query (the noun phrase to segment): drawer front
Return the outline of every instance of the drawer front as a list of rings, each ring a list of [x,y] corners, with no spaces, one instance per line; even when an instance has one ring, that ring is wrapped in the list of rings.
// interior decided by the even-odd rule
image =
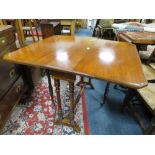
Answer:
[[[13,31],[7,31],[3,33],[0,35],[0,51],[1,51],[6,48],[8,48],[6,47],[14,43],[15,41],[15,35]]]
[[[5,94],[15,81],[18,77],[19,76],[17,68],[16,69],[15,65],[10,65],[10,64],[6,66],[2,67],[2,63],[0,66],[0,100],[4,94]]]
[[[3,126],[13,110],[18,102],[19,102],[20,99],[22,94],[23,94],[24,84],[22,78],[20,77],[15,83],[9,91],[1,101],[0,99],[0,128],[3,127]]]
[[[9,52],[11,50],[9,49],[0,53],[0,100],[2,97],[8,90],[17,78],[19,75],[17,66],[11,63],[7,62],[3,60],[2,59],[2,58],[4,54]]]

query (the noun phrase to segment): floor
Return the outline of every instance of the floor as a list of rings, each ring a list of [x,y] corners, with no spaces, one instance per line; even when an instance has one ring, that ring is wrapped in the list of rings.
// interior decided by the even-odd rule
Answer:
[[[90,130],[90,134],[95,135],[140,135],[144,133],[139,125],[132,116],[132,115],[128,109],[126,109],[123,113],[121,112],[120,111],[125,94],[125,93],[117,89],[114,89],[114,84],[111,84],[107,101],[102,107],[101,105],[103,96],[106,83],[107,82],[97,80],[93,80],[93,83],[95,87],[95,91],[88,88],[86,88],[86,98],[88,117]],[[143,104],[139,105],[137,105],[137,107],[142,113],[142,115],[147,125],[150,120],[150,114],[149,112]],[[78,29],[80,30],[76,31],[76,35],[81,36],[92,36],[92,29]]]

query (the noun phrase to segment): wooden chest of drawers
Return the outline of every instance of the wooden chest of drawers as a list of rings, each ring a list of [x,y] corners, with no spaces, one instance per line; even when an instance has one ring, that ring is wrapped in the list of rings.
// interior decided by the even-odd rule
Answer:
[[[3,60],[3,55],[7,53],[7,52],[11,52],[17,49],[16,47],[15,40],[16,37],[15,36],[14,30],[12,26],[0,26],[0,130],[1,130],[11,113],[13,109],[16,105],[20,99],[20,98],[23,93],[25,88],[23,80],[20,75],[18,70],[18,66],[11,63],[9,63]]]

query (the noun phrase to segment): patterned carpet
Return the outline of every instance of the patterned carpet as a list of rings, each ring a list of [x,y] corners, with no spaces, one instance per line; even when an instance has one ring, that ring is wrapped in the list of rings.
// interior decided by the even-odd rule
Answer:
[[[56,108],[57,110],[57,102],[55,93],[54,95],[54,103],[51,102],[51,99],[49,93],[48,86],[48,82],[46,77],[45,77],[40,80],[35,88],[34,92],[32,93],[30,101],[28,102],[26,107],[24,106],[17,106],[4,128],[3,134],[10,135],[64,135],[79,134],[83,135],[85,134],[89,134],[88,122],[87,117],[85,98],[85,94],[83,93],[78,104],[76,105],[75,112],[75,121],[79,124],[81,129],[80,133],[76,133],[72,128],[65,126],[61,126],[63,125],[58,126],[54,125],[54,121],[57,117]],[[69,108],[69,88],[67,82],[63,81],[61,81],[61,93],[60,91],[61,96],[62,108],[63,110],[63,114],[65,117],[68,113],[70,109]],[[78,95],[80,88],[76,86],[75,89],[75,97]],[[53,80],[51,84],[54,84]]]

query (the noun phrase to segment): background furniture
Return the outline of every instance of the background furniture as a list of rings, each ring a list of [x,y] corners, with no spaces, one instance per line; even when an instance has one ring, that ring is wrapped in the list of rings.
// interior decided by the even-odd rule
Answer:
[[[143,99],[144,102],[143,102],[147,107],[153,115],[152,119],[148,127],[146,129],[145,127],[145,132],[143,133],[148,134],[155,134],[155,94],[154,96],[155,92],[155,83],[151,83],[149,82],[148,86],[144,88],[137,90],[137,91],[142,99]],[[155,76],[155,71],[154,73],[154,78]]]
[[[17,65],[12,64],[14,63],[9,63],[3,60],[3,55],[13,51],[17,49],[16,47],[15,40],[16,39],[13,27],[11,26],[0,26],[0,130],[2,129],[4,125],[14,108],[18,103],[22,95],[26,89],[26,86],[25,86]]]
[[[37,28],[38,30],[38,25],[35,19],[24,19],[23,22],[24,23],[22,27],[22,28],[24,32],[25,38],[28,36],[32,36],[33,42],[35,42],[35,37],[34,32],[35,30],[37,38],[39,41],[39,36],[38,32]]]
[[[16,19],[15,22],[15,26],[18,37],[19,42],[20,46],[21,47],[25,46],[25,38],[24,33],[22,27],[22,20],[20,19]]]
[[[123,32],[119,34],[118,33],[117,37],[119,41],[124,41],[135,44],[137,48],[138,52],[140,50],[140,46],[145,45],[154,45],[155,43],[155,32]]]
[[[148,81],[148,86],[147,86],[143,88],[132,91],[132,93],[128,94],[128,101],[126,96],[126,102],[124,104],[123,109],[128,106],[133,113],[135,118],[138,122],[144,131],[145,134],[153,134],[153,131],[155,134],[155,94],[154,96],[155,90],[155,70],[148,65],[142,65],[143,71],[145,76]],[[141,116],[138,111],[134,108],[133,99],[134,97],[138,97],[138,98],[142,104],[143,102],[145,105],[153,115],[152,119],[148,127],[147,128]]]
[[[43,39],[49,37],[53,35],[57,35],[61,34],[61,29],[60,22],[58,21],[41,21],[40,24],[41,28],[42,36]]]
[[[86,19],[76,19],[75,24],[76,29],[78,30],[80,28],[87,28],[87,24],[88,20]]]
[[[94,29],[93,36],[97,36],[98,38],[109,39],[113,40],[114,36],[112,25],[114,22],[114,20],[112,19],[98,19],[96,23],[96,25]]]
[[[67,26],[70,31],[69,33],[72,35],[74,35],[75,31],[75,20],[73,19],[62,19],[61,18],[60,23],[62,27],[62,31],[63,30],[65,30],[65,29]],[[67,32],[63,31],[65,32],[65,33]],[[64,27],[65,28],[63,28],[63,27]],[[63,32],[62,32],[62,33],[63,33]]]
[[[154,59],[155,51],[155,47],[151,45],[148,45],[146,50],[140,50],[139,53],[140,57],[142,61],[143,62],[147,62],[145,63],[149,62]]]
[[[4,25],[3,22],[2,18],[1,20],[0,18],[0,25]]]

